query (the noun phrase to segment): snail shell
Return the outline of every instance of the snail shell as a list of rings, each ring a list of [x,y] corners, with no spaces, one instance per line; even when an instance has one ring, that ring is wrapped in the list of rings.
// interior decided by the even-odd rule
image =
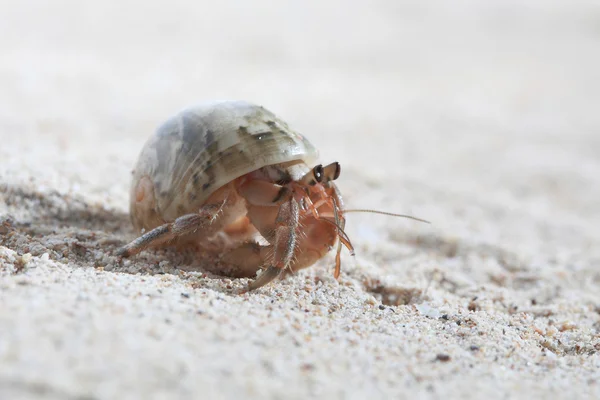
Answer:
[[[143,147],[133,173],[130,209],[133,223],[136,229],[149,229],[188,213],[196,212],[210,196],[222,186],[241,176],[265,166],[299,160],[310,166],[317,161],[318,153],[314,146],[304,137],[291,129],[285,122],[263,107],[242,101],[218,101],[204,104],[184,110],[163,123]],[[153,196],[147,196],[153,203],[140,208],[135,200],[141,186]]]

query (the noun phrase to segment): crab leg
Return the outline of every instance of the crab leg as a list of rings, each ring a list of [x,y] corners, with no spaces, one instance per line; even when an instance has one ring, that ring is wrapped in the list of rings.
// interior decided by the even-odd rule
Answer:
[[[136,254],[148,248],[172,241],[178,238],[195,232],[201,230],[208,236],[221,230],[225,222],[222,217],[224,209],[228,203],[226,198],[221,204],[210,204],[201,208],[198,213],[184,215],[178,218],[174,221],[160,226],[146,233],[124,246],[117,250],[116,255],[122,257],[128,257]]]
[[[274,255],[272,264],[254,281],[249,283],[247,291],[251,291],[261,287],[269,283],[279,276],[281,273],[289,267],[294,257],[294,252],[297,241],[297,231],[299,224],[299,216],[300,212],[298,203],[292,196],[288,201],[282,204],[275,220],[275,237],[273,245]]]
[[[334,204],[333,208],[335,219],[336,224],[338,227],[338,242],[336,251],[335,262],[335,266],[334,275],[335,279],[339,278],[341,270],[341,252],[343,239],[342,238],[342,232],[345,237],[344,227],[345,229],[345,219],[341,219],[339,215],[337,201],[333,200]],[[347,243],[343,243],[349,248],[352,248],[349,241]]]

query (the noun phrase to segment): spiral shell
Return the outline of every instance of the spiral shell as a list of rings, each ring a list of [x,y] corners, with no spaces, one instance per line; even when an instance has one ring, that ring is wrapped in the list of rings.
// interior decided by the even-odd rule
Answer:
[[[136,188],[140,181],[147,177],[153,186],[155,203],[154,211],[163,221],[171,221],[184,214],[198,210],[211,194],[224,185],[241,176],[265,166],[300,160],[311,166],[317,161],[318,152],[306,138],[291,129],[285,122],[263,107],[242,101],[220,101],[200,105],[183,111],[164,122],[143,147],[134,171],[131,190],[133,224],[138,227],[142,226],[141,220],[137,222],[133,208]]]

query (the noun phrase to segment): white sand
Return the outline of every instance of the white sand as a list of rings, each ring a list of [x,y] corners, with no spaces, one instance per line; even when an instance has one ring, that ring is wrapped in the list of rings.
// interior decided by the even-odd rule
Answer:
[[[210,3],[107,1],[90,6],[78,1],[5,3],[0,19],[0,399],[299,398],[599,398],[600,385],[600,7],[592,1],[463,2],[339,1],[319,2]],[[344,168],[339,183],[349,205],[409,213],[433,220],[432,226],[380,216],[355,214],[349,217],[348,231],[358,251],[355,263],[346,254],[340,281],[332,279],[332,256],[291,278],[248,295],[234,295],[247,281],[176,269],[194,267],[174,252],[149,252],[119,265],[110,252],[134,236],[127,214],[129,173],[145,139],[162,120],[185,106],[214,98],[244,99],[266,105],[320,147],[323,161],[339,160]]]

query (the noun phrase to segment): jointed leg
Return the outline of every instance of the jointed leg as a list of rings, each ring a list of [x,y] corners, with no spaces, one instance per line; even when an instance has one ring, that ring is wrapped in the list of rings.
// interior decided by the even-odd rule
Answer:
[[[207,237],[221,230],[226,221],[222,218],[223,212],[228,200],[224,200],[221,204],[213,204],[204,206],[198,213],[184,215],[178,218],[174,221],[160,226],[144,234],[128,244],[119,249],[116,253],[117,256],[128,257],[136,254],[150,247],[154,247],[174,240],[178,238],[195,232],[202,229]]]
[[[275,223],[275,227],[274,242],[272,246],[274,253],[271,265],[254,281],[249,284],[247,290],[250,291],[261,287],[269,283],[280,275],[285,269],[289,267],[293,259],[297,241],[297,231],[299,220],[299,207],[297,201],[292,198],[281,204]]]

